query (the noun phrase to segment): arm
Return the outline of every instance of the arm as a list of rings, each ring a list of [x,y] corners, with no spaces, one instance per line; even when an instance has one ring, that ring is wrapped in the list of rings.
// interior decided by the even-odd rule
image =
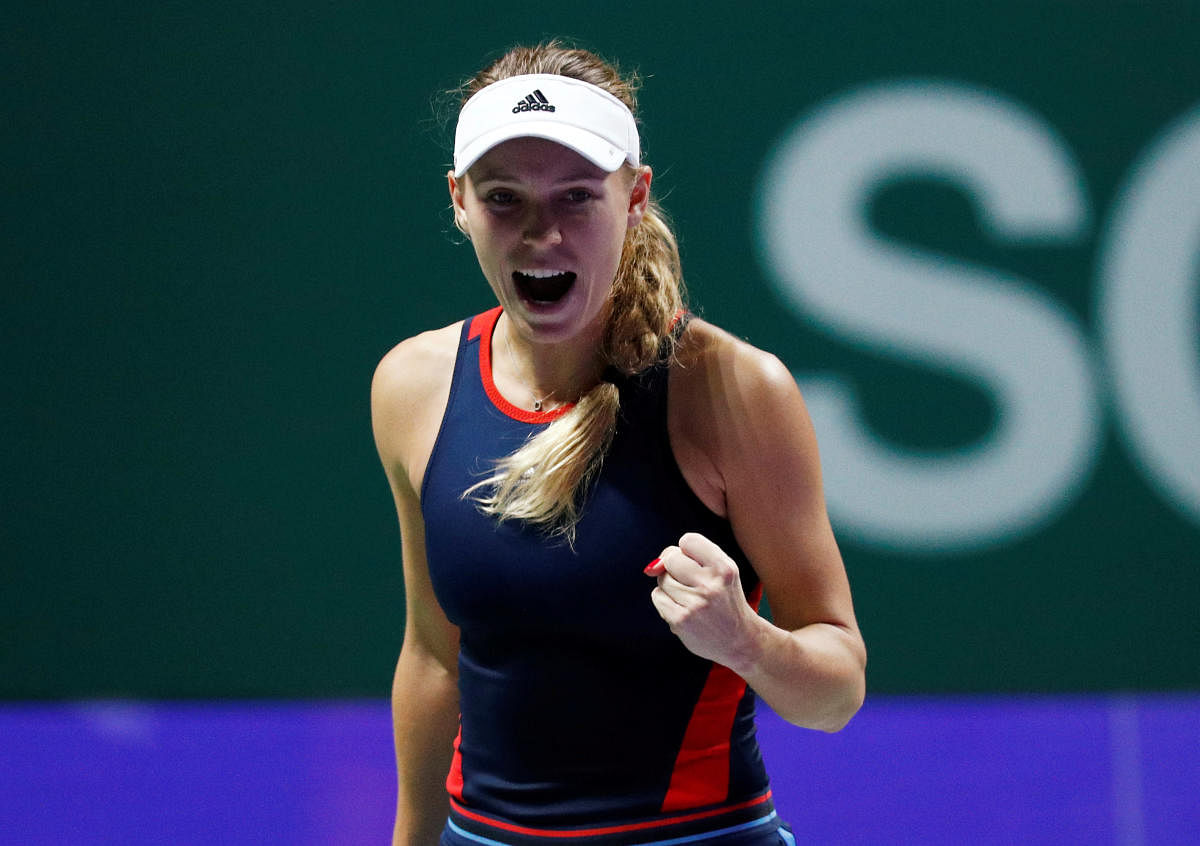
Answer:
[[[699,325],[699,351],[672,383],[672,440],[684,474],[707,480],[706,503],[728,517],[740,544],[761,578],[775,624],[759,617],[744,599],[735,563],[713,543],[696,534],[685,535],[650,572],[660,583],[651,596],[660,613],[691,651],[733,668],[781,716],[798,725],[830,731],[841,729],[859,708],[865,695],[866,650],[854,616],[848,580],[825,509],[817,447],[812,425],[792,375],[778,360],[706,325]]]
[[[456,333],[430,333],[402,343],[380,362],[372,387],[372,422],[377,446],[394,498],[400,525],[406,601],[405,636],[392,683],[392,710],[398,782],[397,809],[393,837],[396,846],[421,846],[437,842],[449,811],[445,786],[458,719],[457,663],[458,631],[444,616],[434,596],[425,554],[424,527],[414,480],[422,477],[450,387],[445,349]]]
[[[406,592],[406,622],[404,640],[395,672],[391,697],[398,784],[397,810],[393,838],[395,846],[420,846],[437,842],[449,811],[445,782],[450,767],[453,741],[458,727],[457,652],[458,632],[445,618],[435,600],[424,563],[423,538],[419,523],[401,516]]]

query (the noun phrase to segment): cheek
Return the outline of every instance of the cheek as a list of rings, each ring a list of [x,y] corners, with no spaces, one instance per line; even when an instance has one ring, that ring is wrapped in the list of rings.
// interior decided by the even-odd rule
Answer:
[[[632,231],[623,226],[617,228],[613,235],[612,242],[613,260],[618,266]]]
[[[590,263],[595,274],[606,283],[611,281],[615,276],[618,269],[624,246],[625,235],[624,230],[611,229],[600,233],[596,233],[590,245]]]
[[[487,221],[477,216],[470,216],[468,220],[468,234],[477,257],[481,264],[486,265],[494,263],[501,250],[502,241],[501,232]]]
[[[622,254],[627,239],[631,230],[627,226],[628,217],[618,209],[613,208],[610,219],[612,222],[611,227],[605,234],[603,241],[603,248],[607,254],[608,259],[613,262],[614,272]]]

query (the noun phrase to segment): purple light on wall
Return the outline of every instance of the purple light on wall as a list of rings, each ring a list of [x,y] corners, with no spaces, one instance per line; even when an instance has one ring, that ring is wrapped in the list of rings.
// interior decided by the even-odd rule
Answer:
[[[107,703],[10,708],[0,711],[0,768],[5,783],[0,793],[0,823],[0,843],[243,844],[359,844],[385,841],[391,826],[395,781],[386,704],[374,703],[277,703],[167,704]]]
[[[1200,844],[1200,697],[973,698],[873,698],[845,731],[831,736],[790,727],[765,708],[759,710],[760,737],[782,816],[792,822],[802,842],[849,844],[908,843],[937,844]],[[363,844],[388,842],[395,789],[387,703],[112,703],[0,706],[0,844],[230,844]]]
[[[813,843],[1032,844],[1200,844],[1200,699],[1159,697],[1026,698],[960,699],[914,698],[884,699],[869,703],[842,734],[828,735],[796,729],[766,709],[759,709],[759,737],[772,775],[780,814]]]

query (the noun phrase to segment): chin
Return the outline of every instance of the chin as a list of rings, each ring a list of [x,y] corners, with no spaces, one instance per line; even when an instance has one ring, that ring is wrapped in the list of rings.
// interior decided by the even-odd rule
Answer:
[[[599,338],[603,319],[603,310],[599,309],[594,312],[584,307],[585,303],[573,302],[579,298],[574,297],[553,304],[519,301],[520,317],[531,332],[530,340],[542,343],[559,343],[586,336]]]

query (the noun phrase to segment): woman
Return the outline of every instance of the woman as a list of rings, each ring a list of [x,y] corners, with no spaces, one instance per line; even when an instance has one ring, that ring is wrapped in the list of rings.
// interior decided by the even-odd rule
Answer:
[[[449,190],[456,223],[470,240],[499,305],[486,313],[399,343],[380,363],[372,388],[373,428],[401,521],[407,621],[392,691],[399,787],[396,844],[638,843],[773,844],[791,842],[775,813],[753,730],[754,692],[796,725],[836,732],[855,714],[864,696],[865,649],[855,621],[844,568],[825,512],[815,436],[794,380],[777,359],[682,311],[678,248],[651,197],[652,170],[641,162],[632,85],[595,55],[552,44],[512,50],[469,82],[458,121]],[[769,597],[774,623],[755,613],[762,592]]]

